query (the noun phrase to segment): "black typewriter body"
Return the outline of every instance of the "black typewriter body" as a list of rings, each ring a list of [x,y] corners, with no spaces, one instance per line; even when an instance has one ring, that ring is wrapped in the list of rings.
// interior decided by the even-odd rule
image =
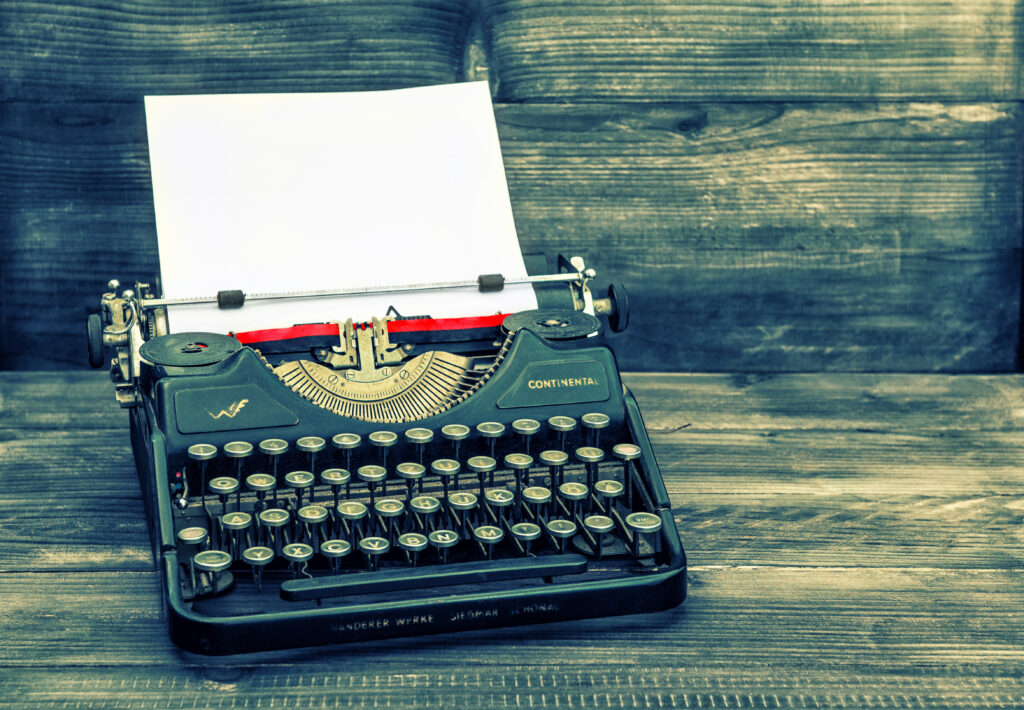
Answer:
[[[472,342],[454,337],[450,350],[492,349],[484,360],[493,362],[469,392],[433,414],[383,422],[343,416],[324,406],[323,398],[285,386],[272,354],[241,345],[208,363],[186,366],[141,361],[130,411],[131,440],[175,644],[201,654],[225,654],[663,610],[684,601],[686,562],[663,481],[634,398],[621,382],[614,355],[599,333],[565,339],[528,327],[474,331]],[[431,333],[423,347],[445,351],[444,334]]]

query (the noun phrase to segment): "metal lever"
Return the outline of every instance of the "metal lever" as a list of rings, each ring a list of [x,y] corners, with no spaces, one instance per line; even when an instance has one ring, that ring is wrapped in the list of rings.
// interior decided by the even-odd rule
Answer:
[[[558,555],[472,562],[456,565],[398,568],[304,579],[287,580],[280,585],[280,596],[289,601],[301,601],[333,597],[399,591],[403,590],[490,582],[583,573],[587,571],[587,558],[577,554]]]

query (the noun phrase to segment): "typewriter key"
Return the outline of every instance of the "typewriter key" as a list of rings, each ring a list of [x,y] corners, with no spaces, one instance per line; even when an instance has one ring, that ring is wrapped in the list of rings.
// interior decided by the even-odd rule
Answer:
[[[295,491],[297,499],[297,508],[303,507],[303,493],[307,490],[311,491],[315,481],[315,476],[310,471],[293,471],[286,474],[284,479],[287,486]]]
[[[525,418],[513,421],[511,425],[514,432],[520,435],[523,450],[526,454],[530,454],[530,438],[540,430],[540,423],[532,419]]]
[[[419,427],[406,430],[404,436],[406,440],[414,449],[417,455],[417,461],[421,466],[424,462],[424,458],[428,443],[433,442],[434,434],[430,429]]]
[[[566,440],[568,434],[576,429],[577,423],[574,418],[566,416],[554,416],[548,419],[548,426],[558,436],[558,449],[564,451],[566,448]]]
[[[587,445],[596,447],[600,447],[600,433],[602,429],[607,428],[610,424],[610,418],[605,413],[586,413],[580,419],[581,425],[589,431],[587,437],[588,441]]]
[[[377,431],[370,434],[368,438],[371,444],[379,450],[379,465],[386,469],[387,465],[388,452],[392,446],[394,446],[398,439],[397,434],[390,431]]]
[[[226,514],[228,501],[231,493],[238,493],[240,486],[237,479],[230,477],[215,477],[209,483],[209,488],[210,492],[218,496],[221,506],[221,518]]]
[[[439,529],[429,533],[428,539],[432,547],[436,548],[441,564],[447,563],[449,549],[457,544],[461,537],[455,531],[444,529]]]
[[[622,484],[615,480],[609,479],[597,481],[593,487],[599,499],[602,503],[601,507],[604,512],[609,512],[614,504],[615,499],[622,496],[624,492]]]
[[[468,534],[471,513],[477,508],[479,499],[476,495],[468,492],[454,492],[447,499],[448,506],[452,516],[457,523],[457,529],[464,534]]]
[[[341,559],[350,553],[352,548],[351,543],[345,540],[331,539],[321,543],[319,552],[328,560],[331,571],[336,573],[339,571]]]
[[[274,478],[276,483],[277,477],[278,461],[281,455],[287,452],[289,447],[288,443],[282,439],[267,439],[259,442],[259,450],[268,457],[271,464],[271,474]],[[278,506],[276,486],[273,491],[273,505]]]
[[[424,535],[417,533],[406,533],[399,536],[397,542],[399,547],[406,552],[407,558],[412,566],[417,566],[419,553],[426,549],[428,542],[428,538]]]
[[[322,525],[328,520],[328,513],[327,509],[319,505],[308,505],[298,509],[297,513],[297,517],[304,527],[304,539],[316,552],[319,542],[324,538]]]
[[[283,545],[290,542],[286,525],[290,522],[290,513],[286,510],[275,508],[269,508],[260,512],[257,518],[263,530],[264,536],[263,541],[278,553]]]
[[[593,535],[594,541],[592,549],[597,559],[601,559],[602,555],[605,535],[614,529],[614,521],[610,517],[603,515],[589,515],[583,521],[584,527]]]
[[[468,459],[467,464],[467,468],[478,475],[480,497],[484,497],[484,489],[485,485],[484,481],[486,473],[492,473],[496,468],[496,462],[492,456],[475,456]]]
[[[235,441],[224,444],[223,451],[228,458],[236,459],[236,477],[238,481],[244,480],[242,473],[243,461],[253,454],[254,448],[252,444],[244,441]],[[241,490],[236,491],[236,509],[241,511],[241,503],[240,496]]]
[[[363,503],[356,501],[344,501],[339,506],[337,510],[343,524],[347,537],[350,541],[361,535],[361,527],[360,522],[368,516],[368,509]]]
[[[372,507],[375,502],[375,493],[377,484],[386,480],[387,472],[383,466],[372,465],[360,466],[357,472],[357,477],[361,480],[367,483],[369,492],[370,506]]]
[[[660,517],[651,513],[645,512],[633,512],[626,516],[625,521],[632,534],[632,550],[634,557],[639,558],[641,551],[640,545],[642,537],[651,534],[656,533],[661,530],[662,522]]]
[[[359,541],[358,545],[361,552],[367,557],[368,565],[371,570],[378,570],[381,556],[387,553],[391,547],[390,543],[387,539],[380,537],[372,536],[363,538]]]
[[[182,529],[177,534],[178,541],[186,546],[186,552],[190,583],[193,591],[195,591],[197,582],[195,573],[194,558],[197,553],[209,540],[209,535],[207,529],[202,527],[195,526]]]
[[[540,453],[539,458],[541,463],[549,467],[549,480],[548,485],[553,488],[560,486],[563,482],[563,467],[568,463],[569,457],[564,451],[547,450]]]
[[[342,485],[346,486],[347,494],[350,486],[351,478],[349,471],[338,468],[329,468],[321,472],[321,481],[326,485],[330,485],[332,492],[335,511],[337,510],[340,494],[340,489]]]
[[[565,502],[565,508],[569,515],[569,519],[573,521],[578,520],[580,513],[580,502],[586,499],[589,493],[589,488],[584,484],[577,482],[566,482],[559,486],[558,490],[560,498]]]
[[[534,520],[540,522],[547,520],[549,504],[552,500],[552,496],[551,492],[548,488],[537,486],[526,487],[522,492],[522,497],[532,514]]]
[[[524,486],[524,478],[526,479],[525,486],[529,486],[529,471],[533,464],[533,458],[527,454],[519,453],[509,453],[504,458],[504,464],[506,468],[512,471],[515,477],[516,487],[516,495],[517,501],[521,501],[522,497],[522,490]]]
[[[520,544],[524,556],[530,556],[530,548],[533,541],[540,537],[542,531],[539,525],[528,522],[520,522],[512,526],[511,531],[513,536]]]
[[[442,482],[444,497],[447,498],[449,493],[449,482],[452,477],[456,477],[461,467],[460,463],[456,460],[452,459],[436,459],[431,464],[431,472],[440,477]]]
[[[484,422],[477,425],[476,429],[478,433],[487,443],[487,451],[490,458],[494,459],[497,440],[504,435],[506,428],[503,424],[496,422]],[[489,483],[493,486],[493,472],[492,470]]]
[[[576,449],[575,454],[576,458],[584,464],[587,476],[587,485],[592,488],[598,480],[599,472],[599,464],[605,457],[604,451],[599,448],[589,446],[585,446]]]
[[[350,471],[352,470],[352,451],[359,447],[362,439],[359,435],[351,433],[341,433],[332,437],[332,443],[335,448],[343,453],[345,464],[343,468]],[[347,487],[346,493],[346,497],[350,496],[350,491]]]
[[[409,501],[409,508],[414,513],[416,526],[420,532],[427,533],[433,526],[433,516],[439,511],[441,506],[440,502],[436,497],[428,495],[420,495],[413,498]]]
[[[458,462],[459,458],[460,442],[467,438],[470,433],[469,427],[461,424],[451,424],[441,427],[441,436],[451,442],[452,458]]]
[[[208,593],[213,594],[217,592],[220,573],[228,569],[233,561],[231,555],[221,550],[207,550],[198,553],[193,557],[195,568],[200,572],[199,579],[201,586],[208,586]],[[204,574],[209,575],[208,585],[201,582]],[[200,589],[193,587],[196,596],[200,594]]]
[[[313,554],[313,549],[310,545],[302,543],[293,543],[285,546],[282,551],[282,556],[289,561],[293,571],[293,578],[297,578],[301,572],[307,576],[311,577],[306,570],[306,564]]]
[[[633,484],[630,461],[639,459],[641,455],[641,450],[639,446],[631,443],[620,443],[613,446],[612,452],[615,457],[622,461],[623,467],[623,478],[622,482],[626,492],[626,504],[627,508],[632,509],[633,504],[632,500],[633,496]]]
[[[235,511],[222,516],[220,521],[222,528],[226,531],[226,535],[229,549],[234,558],[238,558],[243,545],[243,534],[252,527],[252,516],[248,513],[241,511]]]
[[[213,518],[207,507],[206,500],[206,474],[207,462],[215,457],[217,453],[217,448],[209,444],[195,444],[188,447],[187,452],[189,457],[198,463],[199,467],[201,484],[200,491],[201,503],[209,521],[212,525]]]
[[[296,447],[299,451],[304,452],[309,454],[309,471],[315,474],[316,470],[316,455],[325,448],[326,444],[325,440],[321,437],[317,436],[306,436],[299,438],[296,442]]]
[[[501,525],[506,522],[507,516],[506,511],[514,504],[516,496],[512,492],[505,488],[491,488],[486,490],[484,498],[492,513],[492,518],[496,524]]]
[[[492,559],[494,546],[498,544],[504,537],[504,532],[500,527],[489,525],[483,525],[475,528],[474,532],[474,536],[485,552],[488,560]]]
[[[272,475],[262,473],[250,474],[246,479],[246,487],[257,495],[257,502],[255,506],[256,513],[262,511],[266,506],[265,500],[267,491],[272,491],[276,489],[276,480]]]
[[[242,558],[252,569],[254,583],[258,591],[261,591],[262,573],[263,568],[273,560],[275,555],[273,550],[264,546],[253,546],[245,549],[242,554]]]
[[[575,523],[564,519],[553,519],[548,521],[546,526],[549,533],[552,536],[555,546],[561,554],[565,551],[565,540],[572,537],[577,533],[577,527]]]
[[[374,509],[376,514],[382,522],[383,534],[389,541],[394,540],[397,532],[397,525],[398,519],[405,511],[405,506],[402,501],[395,499],[385,499],[377,502]]]
[[[421,463],[407,462],[397,464],[396,471],[397,475],[406,481],[407,487],[407,500],[411,500],[413,496],[413,490],[414,482],[418,481],[419,485],[419,491],[422,492],[422,484],[426,469]]]

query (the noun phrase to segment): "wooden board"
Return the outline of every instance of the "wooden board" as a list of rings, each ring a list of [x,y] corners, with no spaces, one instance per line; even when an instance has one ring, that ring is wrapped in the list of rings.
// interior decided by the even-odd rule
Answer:
[[[971,3],[882,1],[867,5],[858,1],[789,0],[767,4],[745,0],[712,3],[656,2],[579,2],[575,0],[488,0],[482,15],[492,80],[501,100],[551,102],[580,100],[655,101],[686,99],[711,100],[913,98],[941,98],[959,100],[1020,99],[1019,3],[1009,0],[986,0]]]
[[[0,373],[0,625],[0,703],[20,707],[562,707],[899,708],[1020,706],[1024,693],[1018,670],[1024,659],[1021,512],[1024,376],[828,374],[763,376],[641,374],[626,377],[646,416],[690,561],[688,601],[671,612],[220,658],[204,658],[180,651],[168,641],[159,585],[151,563],[124,416],[98,373]]]
[[[469,21],[464,3],[453,0],[375,2],[371,0],[351,0],[341,3],[292,2],[285,0],[258,3],[176,2],[172,0],[134,0],[112,3],[33,2],[8,0],[0,8],[0,50],[0,99],[50,102],[126,101],[135,104],[145,94],[376,90],[455,81],[462,59],[460,50]]]
[[[815,104],[603,105],[498,105],[497,114],[513,207],[523,249],[585,255],[604,277],[624,281],[633,295],[634,325],[622,340],[621,365],[631,369],[802,370],[1010,370],[1017,364],[1021,248],[1020,112],[1015,104]],[[84,310],[96,302],[108,278],[151,280],[158,269],[142,107],[137,104],[12,104],[0,108],[0,173],[12,187],[0,200],[8,224],[0,265],[3,278],[0,368],[79,367],[85,362]]]

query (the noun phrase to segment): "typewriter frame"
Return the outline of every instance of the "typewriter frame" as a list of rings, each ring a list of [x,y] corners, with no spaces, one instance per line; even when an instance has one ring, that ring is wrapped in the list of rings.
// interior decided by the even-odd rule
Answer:
[[[619,383],[616,370],[615,385],[621,388],[625,424],[642,453],[636,463],[662,523],[663,556],[668,562],[656,571],[620,578],[546,584],[524,589],[446,594],[411,600],[365,603],[233,616],[209,616],[192,611],[183,598],[179,584],[179,563],[168,478],[167,440],[159,425],[152,398],[144,396],[139,406],[130,409],[131,439],[150,524],[156,562],[163,578],[162,588],[169,615],[170,637],[181,648],[201,654],[217,655],[504,626],[657,611],[681,604],[686,594],[686,559],[672,516],[670,503],[634,395]],[[587,347],[584,352],[603,351],[614,369],[614,357],[606,347]],[[542,340],[531,332],[524,339],[536,347]],[[287,389],[280,394],[312,406]],[[463,405],[482,395],[482,390]]]

